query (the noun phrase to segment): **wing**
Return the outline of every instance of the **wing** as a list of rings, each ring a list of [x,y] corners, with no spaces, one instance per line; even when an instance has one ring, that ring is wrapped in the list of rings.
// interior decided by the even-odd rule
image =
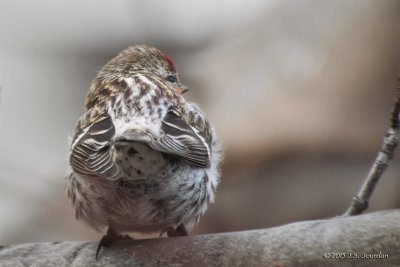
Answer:
[[[110,142],[116,132],[111,118],[107,112],[104,112],[100,114],[91,108],[87,113],[82,116],[77,125],[71,148],[70,159],[70,164],[74,172],[82,175],[103,177],[109,179],[117,179],[122,176],[122,172],[114,160],[114,152]]]
[[[182,157],[185,160],[195,166],[205,168],[210,166],[211,145],[212,137],[210,133],[210,125],[206,119],[199,113],[192,111],[188,112],[184,112],[180,109],[176,107],[170,107],[161,124],[161,134],[159,138],[152,140],[149,144],[153,149]]]

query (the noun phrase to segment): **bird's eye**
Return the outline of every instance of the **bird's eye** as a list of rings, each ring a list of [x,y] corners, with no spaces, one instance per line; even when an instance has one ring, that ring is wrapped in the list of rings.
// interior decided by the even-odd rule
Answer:
[[[177,80],[175,76],[174,75],[170,75],[166,77],[166,80],[172,83],[175,83]]]

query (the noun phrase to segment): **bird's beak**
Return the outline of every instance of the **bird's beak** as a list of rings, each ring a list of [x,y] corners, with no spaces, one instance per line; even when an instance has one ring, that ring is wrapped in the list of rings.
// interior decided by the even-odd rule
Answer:
[[[182,85],[182,86],[177,89],[177,91],[179,94],[183,94],[187,92],[188,90],[189,92],[189,88],[185,86]]]

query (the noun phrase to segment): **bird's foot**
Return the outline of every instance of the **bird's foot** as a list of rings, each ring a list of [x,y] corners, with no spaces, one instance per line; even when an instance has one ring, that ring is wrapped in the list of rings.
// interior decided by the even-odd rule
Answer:
[[[103,236],[100,241],[96,251],[96,260],[98,259],[98,255],[101,248],[102,247],[108,247],[112,244],[118,241],[125,240],[133,240],[133,238],[128,235],[119,235],[116,231],[109,227],[106,235]]]
[[[175,229],[171,227],[170,227],[163,231],[166,232],[168,237],[174,237],[183,236],[187,236],[188,234],[186,229],[183,224],[181,224]]]

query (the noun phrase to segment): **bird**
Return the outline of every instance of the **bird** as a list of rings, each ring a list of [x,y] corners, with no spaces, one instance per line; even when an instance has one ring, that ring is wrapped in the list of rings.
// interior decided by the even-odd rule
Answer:
[[[223,146],[215,130],[197,104],[186,101],[183,95],[189,89],[181,82],[174,61],[162,51],[149,45],[135,45],[124,50],[106,64],[92,81],[86,97],[84,113],[79,119],[73,133],[69,153],[69,169],[66,179],[67,194],[74,209],[76,218],[83,221],[96,230],[106,232],[99,242],[96,253],[97,258],[101,247],[107,247],[119,240],[130,237],[122,234],[132,232],[165,234],[169,237],[186,235],[198,222],[207,209],[209,203],[214,202],[216,190],[220,180],[220,166],[223,159]]]

